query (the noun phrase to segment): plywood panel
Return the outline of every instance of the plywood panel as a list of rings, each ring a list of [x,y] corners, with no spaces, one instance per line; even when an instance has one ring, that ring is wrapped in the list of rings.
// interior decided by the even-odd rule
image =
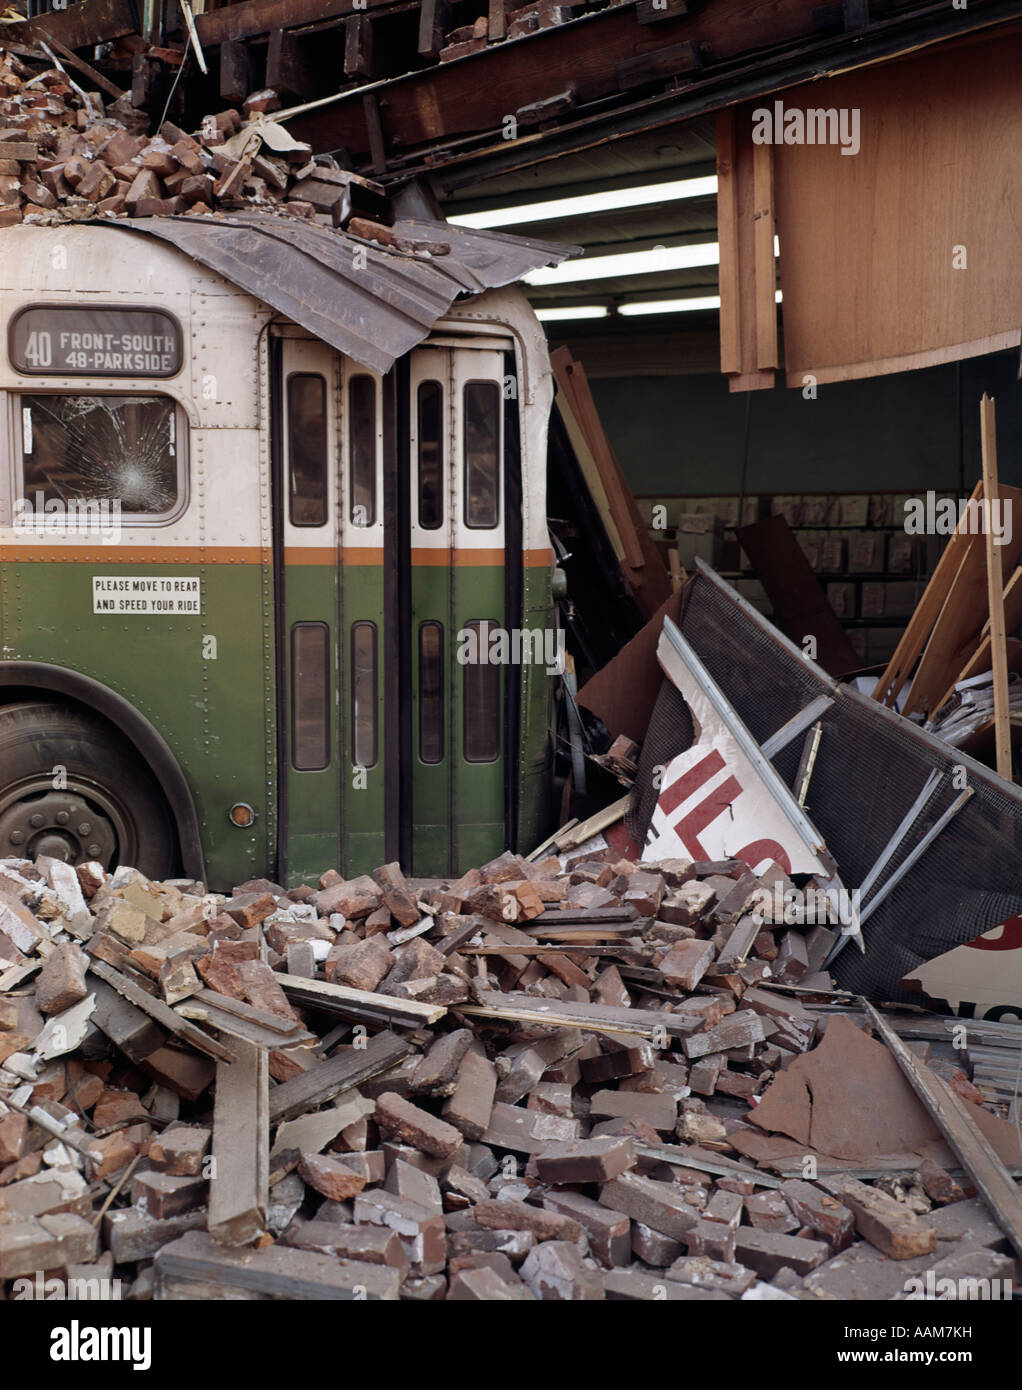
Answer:
[[[788,385],[799,386],[807,373],[824,382],[898,371],[1018,345],[1022,320],[1022,279],[1018,272],[1022,241],[1022,103],[1018,99],[1022,36],[1009,33],[966,45],[945,45],[918,55],[782,93],[784,109],[829,108],[859,112],[859,151],[845,155],[840,144],[774,146],[774,173]]]

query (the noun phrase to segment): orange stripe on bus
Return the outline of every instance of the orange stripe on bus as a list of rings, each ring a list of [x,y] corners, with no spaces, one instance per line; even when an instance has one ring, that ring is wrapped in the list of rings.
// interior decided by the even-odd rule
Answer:
[[[258,565],[271,563],[271,550],[257,547],[107,547],[97,550],[90,547],[68,546],[52,547],[15,544],[5,544],[3,558],[6,563],[79,563],[116,565],[133,564],[161,564]],[[381,565],[385,558],[381,547],[293,547],[285,549],[285,565],[337,565],[338,557],[343,565]],[[455,549],[453,562],[456,567],[503,566],[505,553],[502,549],[466,549]],[[449,567],[453,561],[450,548],[414,547],[411,556],[413,565],[427,567]],[[523,551],[525,566],[549,565],[552,561],[552,552],[547,548]]]
[[[72,546],[53,547],[6,544],[4,548],[4,560],[8,563],[32,562],[105,564],[112,565],[137,564],[217,564],[263,565],[271,563],[271,550],[254,547],[140,547],[133,545],[99,548]]]

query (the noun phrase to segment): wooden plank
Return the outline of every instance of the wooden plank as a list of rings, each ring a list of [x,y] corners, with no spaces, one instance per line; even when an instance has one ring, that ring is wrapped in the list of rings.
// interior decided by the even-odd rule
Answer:
[[[985,526],[985,546],[993,683],[996,768],[999,776],[1012,781],[1012,753],[1009,720],[1009,702],[1005,623],[1003,567],[999,560],[997,543],[992,524]],[[999,504],[1000,495],[998,482],[995,401],[984,392],[981,402],[981,444],[983,487],[991,515]]]
[[[823,146],[786,146],[776,162],[778,227],[783,252],[785,356],[789,385],[798,387],[806,373],[821,383],[903,371],[994,350],[993,343],[1019,345],[1022,319],[1022,288],[1015,274],[1016,208],[1022,195],[1022,171],[1008,154],[1022,143],[1022,112],[1016,100],[1022,53],[1022,32],[990,34],[982,42],[939,43],[895,61],[839,73],[827,79],[827,106],[830,110],[872,112],[854,157],[827,160]],[[813,82],[784,92],[785,113],[818,107],[819,87]],[[964,171],[953,183],[932,177],[937,166]],[[938,244],[947,254],[932,254]]]
[[[964,663],[975,651],[988,610],[986,552],[983,537],[977,531],[967,536],[971,543],[966,549],[913,677],[902,710],[906,717],[915,711],[929,714]],[[1009,541],[998,547],[1000,566],[1000,587],[1015,566],[1022,551],[1022,532],[1015,526]],[[1001,485],[1000,496],[1012,509],[1012,515],[1020,515],[1017,509],[1022,501],[1022,490]]]
[[[212,1238],[219,1244],[234,1246],[247,1244],[261,1234],[265,1226],[268,1199],[269,1151],[268,1057],[265,1049],[243,1040],[235,1043],[237,1060],[229,1064],[221,1061],[217,1068],[213,1122],[212,1155],[214,1166],[211,1175],[207,1227]]]
[[[739,529],[737,534],[775,609],[777,625],[800,647],[809,635],[816,640],[816,660],[831,676],[839,676],[859,668],[861,662],[832,608],[821,585],[784,517],[778,514]]]
[[[371,19],[365,15],[358,15],[344,20],[345,39],[344,60],[344,71],[346,76],[370,79],[374,76],[373,28]]]
[[[775,256],[774,252],[775,226],[773,187],[773,146],[769,144],[755,144],[752,151],[753,175],[753,229],[754,249],[756,364],[758,369],[776,368],[779,364],[777,322]]]
[[[812,11],[817,0],[774,0],[770,6],[751,11],[747,0],[716,0],[695,15],[677,15],[652,28],[636,24],[633,5],[617,5],[585,17],[585,43],[578,24],[562,24],[529,36],[520,44],[494,44],[458,63],[413,72],[385,83],[379,90],[387,99],[387,120],[392,130],[401,131],[405,149],[483,131],[499,131],[504,115],[562,92],[568,74],[581,105],[618,92],[618,65],[634,57],[689,39],[709,43],[716,62],[765,46],[777,45],[812,34]],[[299,118],[290,127],[297,138],[311,140],[316,148],[344,147],[361,154],[368,146],[358,102],[343,101]]]
[[[270,34],[266,60],[266,86],[309,100],[319,96],[322,90],[314,46],[316,42],[315,37],[305,38],[287,30],[277,29]]]
[[[446,1007],[404,1000],[378,993],[353,989],[322,981],[279,974],[278,980],[287,997],[328,1012],[371,1023],[394,1024],[398,1026],[419,1027],[433,1024],[445,1015]]]
[[[193,1230],[163,1246],[156,1252],[155,1269],[159,1298],[179,1302],[228,1297],[232,1300],[395,1301],[399,1298],[401,1272],[390,1267],[354,1261],[338,1260],[335,1256],[273,1244],[255,1251],[225,1249],[215,1245],[206,1231]]]
[[[642,568],[648,560],[641,539],[643,528],[628,487],[621,473],[595,407],[582,364],[571,361],[568,349],[559,347],[552,356],[551,361],[559,387],[567,394],[572,403],[573,412],[587,442],[594,462],[599,472],[615,524],[624,544],[627,562],[633,570]]]
[[[269,1120],[271,1125],[296,1116],[331,1100],[396,1065],[414,1049],[406,1039],[390,1031],[371,1037],[364,1048],[356,1048],[339,1053],[309,1070],[273,1088],[269,1098]]]
[[[418,52],[422,57],[437,58],[445,43],[445,33],[448,26],[447,20],[448,6],[447,0],[422,0],[420,7],[420,19],[418,33]]]
[[[749,110],[740,108],[719,113],[717,121],[718,218],[721,371],[728,373],[730,391],[771,388],[778,363],[777,316],[775,289],[773,166],[772,146],[752,143]]]
[[[871,1025],[888,1047],[909,1083],[957,1157],[968,1172],[981,1196],[1018,1255],[1022,1258],[1022,1199],[1006,1167],[977,1127],[960,1099],[939,1077],[916,1058],[868,1001],[862,997],[860,1003]]]
[[[136,7],[128,0],[83,0],[64,9],[50,11],[18,26],[18,36],[26,40],[30,37],[56,38],[69,49],[86,48],[137,32]]]
[[[219,87],[221,100],[230,105],[240,105],[253,89],[252,67],[248,46],[242,42],[227,41],[220,44],[220,70]]]
[[[716,158],[718,183],[717,206],[718,211],[719,283],[721,287],[720,326],[720,368],[723,373],[733,374],[741,371],[739,301],[737,292],[738,278],[737,185],[735,162],[736,116],[734,108],[728,108],[718,113],[716,125]]]
[[[180,1017],[162,1000],[149,995],[139,986],[103,961],[91,958],[88,970],[110,985],[122,996],[188,1045],[216,1059],[229,1062],[234,1060],[233,1052],[206,1033]]]
[[[173,1007],[180,1017],[193,1021],[205,1023],[223,1033],[269,1050],[280,1050],[317,1041],[315,1035],[302,1029],[286,1035],[196,996],[192,996]]]
[[[307,1030],[295,1019],[288,1019],[256,1007],[242,1000],[221,994],[207,987],[188,997],[187,1004],[204,1003],[270,1030],[278,1036],[278,1046],[287,1046],[293,1043],[297,1035],[301,1035],[303,1039],[308,1036]]]
[[[506,32],[506,0],[488,0],[488,39],[490,43],[504,39]]]
[[[72,51],[57,36],[51,35],[45,41],[69,65],[88,78],[91,82],[116,100],[123,95],[123,90]]]
[[[369,172],[376,174],[384,174],[387,168],[386,145],[379,102],[376,91],[366,91],[361,98],[369,146]]]
[[[555,402],[572,448],[590,494],[618,563],[623,566],[628,563],[624,540],[621,535],[600,473],[569,398],[558,389],[555,398]]]
[[[165,1034],[146,1013],[122,997],[110,985],[100,981],[92,981],[89,986],[96,999],[96,1006],[90,1020],[134,1063],[140,1063],[163,1047],[166,1042]]]
[[[589,1032],[634,1035],[650,1038],[661,1036],[685,1036],[692,1032],[692,1020],[674,1014],[560,1000],[545,1000],[520,992],[501,993],[492,991],[482,991],[480,1005],[457,1005],[457,1012],[467,1016],[578,1029]]]
[[[945,601],[963,560],[965,551],[975,540],[958,525],[941,554],[933,575],[916,607],[888,665],[872,693],[872,697],[882,703],[892,706],[914,667]],[[976,484],[969,501],[978,501],[982,495],[982,481]]]
[[[353,0],[241,0],[196,17],[196,28],[205,49],[227,42],[238,42],[284,28],[297,28],[345,16],[359,15],[371,10],[400,10],[408,7],[400,0],[363,0],[360,4]]]
[[[991,669],[989,619],[984,629],[979,646],[963,667],[934,708],[934,713],[938,712],[954,692],[954,685]],[[1014,631],[1022,621],[1022,569],[1015,569],[1003,591],[1003,603],[1006,632]],[[1009,655],[1009,669],[1019,669],[1017,662],[1012,656],[1013,650],[1021,645],[1008,638],[1006,642]]]

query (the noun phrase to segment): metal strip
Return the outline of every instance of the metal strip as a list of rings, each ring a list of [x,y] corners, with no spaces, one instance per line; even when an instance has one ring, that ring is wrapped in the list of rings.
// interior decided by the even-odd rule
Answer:
[[[835,867],[821,836],[794,800],[790,791],[707,670],[694,650],[670,618],[664,616],[663,632],[679,657],[697,682],[718,715],[727,726],[796,832],[806,845],[831,868]]]
[[[782,726],[760,746],[764,756],[771,760],[800,734],[817,720],[835,702],[832,696],[820,695],[812,701]]]

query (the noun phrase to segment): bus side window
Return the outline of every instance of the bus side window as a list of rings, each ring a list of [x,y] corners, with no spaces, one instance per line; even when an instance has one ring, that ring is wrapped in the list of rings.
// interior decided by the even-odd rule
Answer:
[[[330,759],[329,708],[330,703],[329,632],[326,624],[315,622],[298,622],[291,628],[292,766],[299,771],[322,770],[328,766]]]
[[[425,621],[419,627],[419,745],[421,761],[428,764],[437,764],[443,760],[444,748],[443,632],[441,624],[434,621]]]
[[[419,496],[418,513],[419,525],[424,529],[439,529],[443,521],[444,509],[443,448],[443,389],[438,381],[423,381],[419,386],[417,399],[418,421],[418,486]]]
[[[350,378],[348,395],[349,405],[348,430],[350,486],[350,517],[353,525],[363,527],[373,526],[376,517],[376,384],[372,376],[360,375]]]
[[[498,629],[499,624],[482,621],[472,621],[465,624],[466,630],[475,632],[478,660],[463,664],[463,745],[465,761],[472,763],[494,762],[498,757],[500,749],[500,679],[502,668],[499,663],[487,660],[491,634]]]
[[[28,498],[58,499],[67,504],[99,501],[119,503],[122,513],[152,520],[165,517],[176,510],[183,495],[183,449],[179,440],[178,413],[171,398],[160,396],[38,394],[18,397],[24,492]]]
[[[467,526],[474,529],[489,529],[497,526],[499,517],[499,464],[500,390],[496,382],[475,381],[466,383],[464,390],[464,456],[465,478],[465,518]]]
[[[351,644],[352,758],[356,767],[370,768],[376,765],[377,758],[377,632],[375,623],[360,620],[352,625]]]
[[[287,383],[289,475],[289,513],[291,524],[297,527],[323,525],[327,520],[327,492],[328,464],[326,382],[322,375],[310,373],[294,373],[289,376]]]

